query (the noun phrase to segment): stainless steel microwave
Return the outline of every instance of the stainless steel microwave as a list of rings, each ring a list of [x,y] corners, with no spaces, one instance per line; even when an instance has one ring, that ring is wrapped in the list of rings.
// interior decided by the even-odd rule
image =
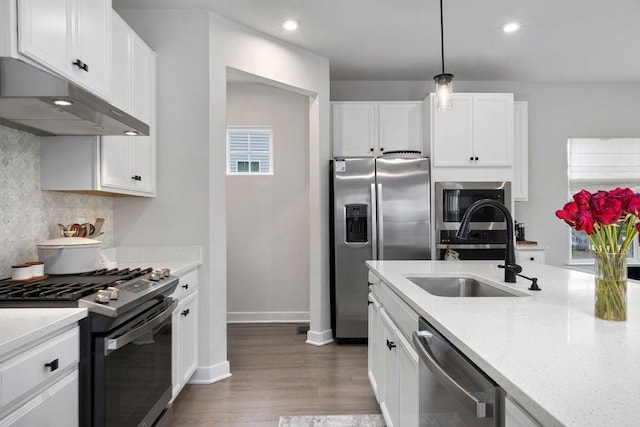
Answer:
[[[467,209],[475,202],[482,199],[493,199],[502,203],[510,209],[512,208],[511,182],[435,182],[435,223],[437,243],[444,242],[443,236],[454,234],[458,229],[462,218]],[[505,216],[498,210],[491,207],[487,207],[477,211],[471,219],[471,230],[506,230]]]

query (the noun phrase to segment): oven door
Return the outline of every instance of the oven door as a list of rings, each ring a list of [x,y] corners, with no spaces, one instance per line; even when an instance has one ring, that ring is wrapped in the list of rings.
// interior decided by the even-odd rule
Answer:
[[[141,314],[116,330],[109,332],[107,336],[96,337],[94,400],[94,426],[151,426],[167,407],[172,394],[171,373],[172,314],[178,303],[169,297],[162,302]]]

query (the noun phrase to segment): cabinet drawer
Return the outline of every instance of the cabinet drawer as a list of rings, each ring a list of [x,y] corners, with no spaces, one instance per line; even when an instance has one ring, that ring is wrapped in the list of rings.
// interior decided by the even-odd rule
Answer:
[[[77,327],[28,350],[23,353],[8,360],[0,365],[0,404],[4,406],[43,383],[50,378],[56,376],[70,366],[78,363],[79,355],[79,333]],[[53,364],[50,368],[45,364]]]
[[[198,273],[197,268],[188,272],[183,275],[179,276],[179,283],[174,292],[172,297],[179,300],[185,296],[193,292],[197,289],[198,281]]]
[[[394,322],[405,337],[411,342],[412,333],[418,329],[418,315],[405,304],[388,286],[381,282],[379,285],[372,286],[371,290],[378,299],[385,311]]]

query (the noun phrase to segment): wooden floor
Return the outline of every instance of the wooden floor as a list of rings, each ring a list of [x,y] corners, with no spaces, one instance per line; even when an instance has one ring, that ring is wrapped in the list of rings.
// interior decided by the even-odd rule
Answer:
[[[320,347],[305,344],[306,334],[297,334],[298,324],[234,324],[228,326],[228,356],[233,377],[210,385],[187,385],[175,401],[173,407],[173,426],[224,426],[243,427],[277,426],[280,415],[374,414],[380,411],[367,377],[367,345],[342,345],[332,344]]]

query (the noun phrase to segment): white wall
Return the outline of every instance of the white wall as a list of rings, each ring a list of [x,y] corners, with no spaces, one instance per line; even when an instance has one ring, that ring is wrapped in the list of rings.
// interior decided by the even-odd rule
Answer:
[[[516,203],[515,219],[526,224],[526,237],[548,247],[546,262],[555,265],[564,265],[568,259],[569,249],[569,227],[555,217],[555,211],[567,203],[568,187],[566,175],[567,161],[567,139],[571,137],[640,137],[640,83],[617,84],[599,83],[541,83],[519,82],[454,82],[454,92],[512,92],[516,101],[528,101],[529,125],[529,201]],[[331,82],[331,100],[422,100],[434,88],[432,82],[342,82]],[[406,97],[398,99],[398,94]]]
[[[329,151],[329,63],[326,59],[265,36],[258,32],[202,10],[136,10],[125,9],[117,11],[157,53],[158,197],[153,200],[117,200],[114,207],[118,225],[116,245],[198,245],[203,247],[203,264],[201,268],[200,309],[199,366],[193,379],[198,382],[210,382],[228,375],[226,339],[227,285],[226,259],[225,154],[226,76],[228,67],[242,71],[290,88],[309,96],[309,220],[311,225],[309,245],[310,271],[310,342],[320,344],[330,333],[328,262],[328,186],[327,182]]]
[[[226,186],[227,232],[227,308],[229,321],[280,321],[309,319],[309,256],[308,97],[268,85],[266,84],[227,84],[227,126],[269,126],[273,132],[273,175],[227,175]]]

